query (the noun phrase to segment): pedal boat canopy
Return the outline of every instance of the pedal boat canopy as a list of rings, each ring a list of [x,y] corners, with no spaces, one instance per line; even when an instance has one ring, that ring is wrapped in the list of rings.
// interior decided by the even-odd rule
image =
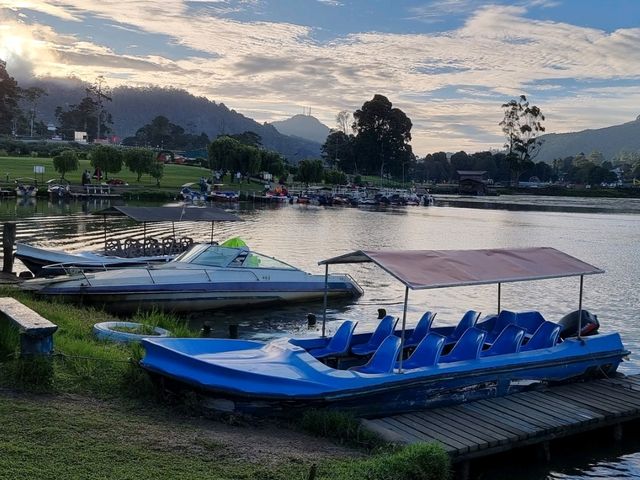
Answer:
[[[498,284],[498,311],[500,311],[500,285],[504,283],[580,276],[579,310],[582,310],[583,276],[604,273],[602,269],[596,267],[551,247],[534,247],[530,248],[462,250],[359,250],[318,262],[319,265],[325,265],[325,275],[328,275],[328,265],[352,263],[374,263],[405,285],[405,296],[402,327],[402,346],[404,339],[408,294],[409,289],[418,290],[471,285]],[[325,298],[325,311],[323,315],[322,335],[325,336],[326,310],[326,295]],[[402,365],[400,358],[400,370]]]

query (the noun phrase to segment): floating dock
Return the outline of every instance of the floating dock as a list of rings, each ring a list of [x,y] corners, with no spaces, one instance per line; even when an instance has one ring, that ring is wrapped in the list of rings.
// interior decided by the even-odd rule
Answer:
[[[615,434],[619,438],[622,432],[621,424],[640,418],[640,375],[623,376],[619,375],[614,378],[573,383],[451,406],[425,410],[362,421],[367,428],[379,434],[386,440],[398,443],[439,442],[450,456],[454,464],[526,446],[541,444],[548,452],[548,441],[606,427],[616,427]]]

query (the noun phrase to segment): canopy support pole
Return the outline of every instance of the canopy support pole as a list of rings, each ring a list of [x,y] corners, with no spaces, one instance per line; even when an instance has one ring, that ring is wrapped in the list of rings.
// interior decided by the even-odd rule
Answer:
[[[172,230],[173,236],[174,242],[176,238],[175,229],[175,222],[172,222]]]
[[[104,254],[107,255],[107,232],[106,215],[103,215],[103,219],[104,239]]]
[[[498,293],[497,310],[498,314],[500,314],[501,308],[501,284],[499,281],[498,286]]]
[[[146,222],[143,222],[143,255],[146,256]]]
[[[399,357],[400,355],[399,362],[399,373],[403,373],[402,367],[404,347],[405,339],[406,319],[408,299],[409,288],[407,285],[405,288],[405,294],[403,312],[402,326],[401,337],[401,343]]]
[[[327,308],[328,292],[328,274],[329,264],[325,264],[325,272],[324,295],[323,315],[322,330],[322,337],[325,337],[326,319]]]
[[[579,298],[578,319],[578,335],[577,333],[578,340],[581,340],[582,318],[582,311],[583,289],[583,283],[584,275],[580,275],[580,285]]]
[[[210,244],[213,245],[213,241],[214,225],[214,221],[212,221],[211,224],[211,231]]]

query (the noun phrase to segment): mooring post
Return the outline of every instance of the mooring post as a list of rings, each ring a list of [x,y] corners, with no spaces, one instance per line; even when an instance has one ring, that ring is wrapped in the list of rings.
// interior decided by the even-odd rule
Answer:
[[[238,337],[238,325],[236,324],[230,324],[229,327],[229,338],[232,339],[237,339]]]
[[[13,273],[13,260],[14,262],[13,254],[17,227],[16,222],[9,221],[11,222],[5,222],[3,228],[3,272],[9,273]]]
[[[549,441],[544,441],[538,445],[537,448],[537,455],[539,459],[545,462],[550,462],[551,458],[551,454],[550,443]]]
[[[613,438],[615,442],[621,442],[623,438],[623,423],[619,423],[613,426]]]

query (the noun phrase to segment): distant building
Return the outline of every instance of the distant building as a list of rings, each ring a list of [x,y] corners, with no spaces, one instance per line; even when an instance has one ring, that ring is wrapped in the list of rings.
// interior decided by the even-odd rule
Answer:
[[[75,131],[74,134],[74,141],[78,143],[87,143],[88,139],[88,137],[87,132]]]
[[[486,177],[487,171],[465,171],[461,170],[457,172],[459,179],[459,184],[458,193],[465,195],[487,195],[487,185],[488,181]]]

